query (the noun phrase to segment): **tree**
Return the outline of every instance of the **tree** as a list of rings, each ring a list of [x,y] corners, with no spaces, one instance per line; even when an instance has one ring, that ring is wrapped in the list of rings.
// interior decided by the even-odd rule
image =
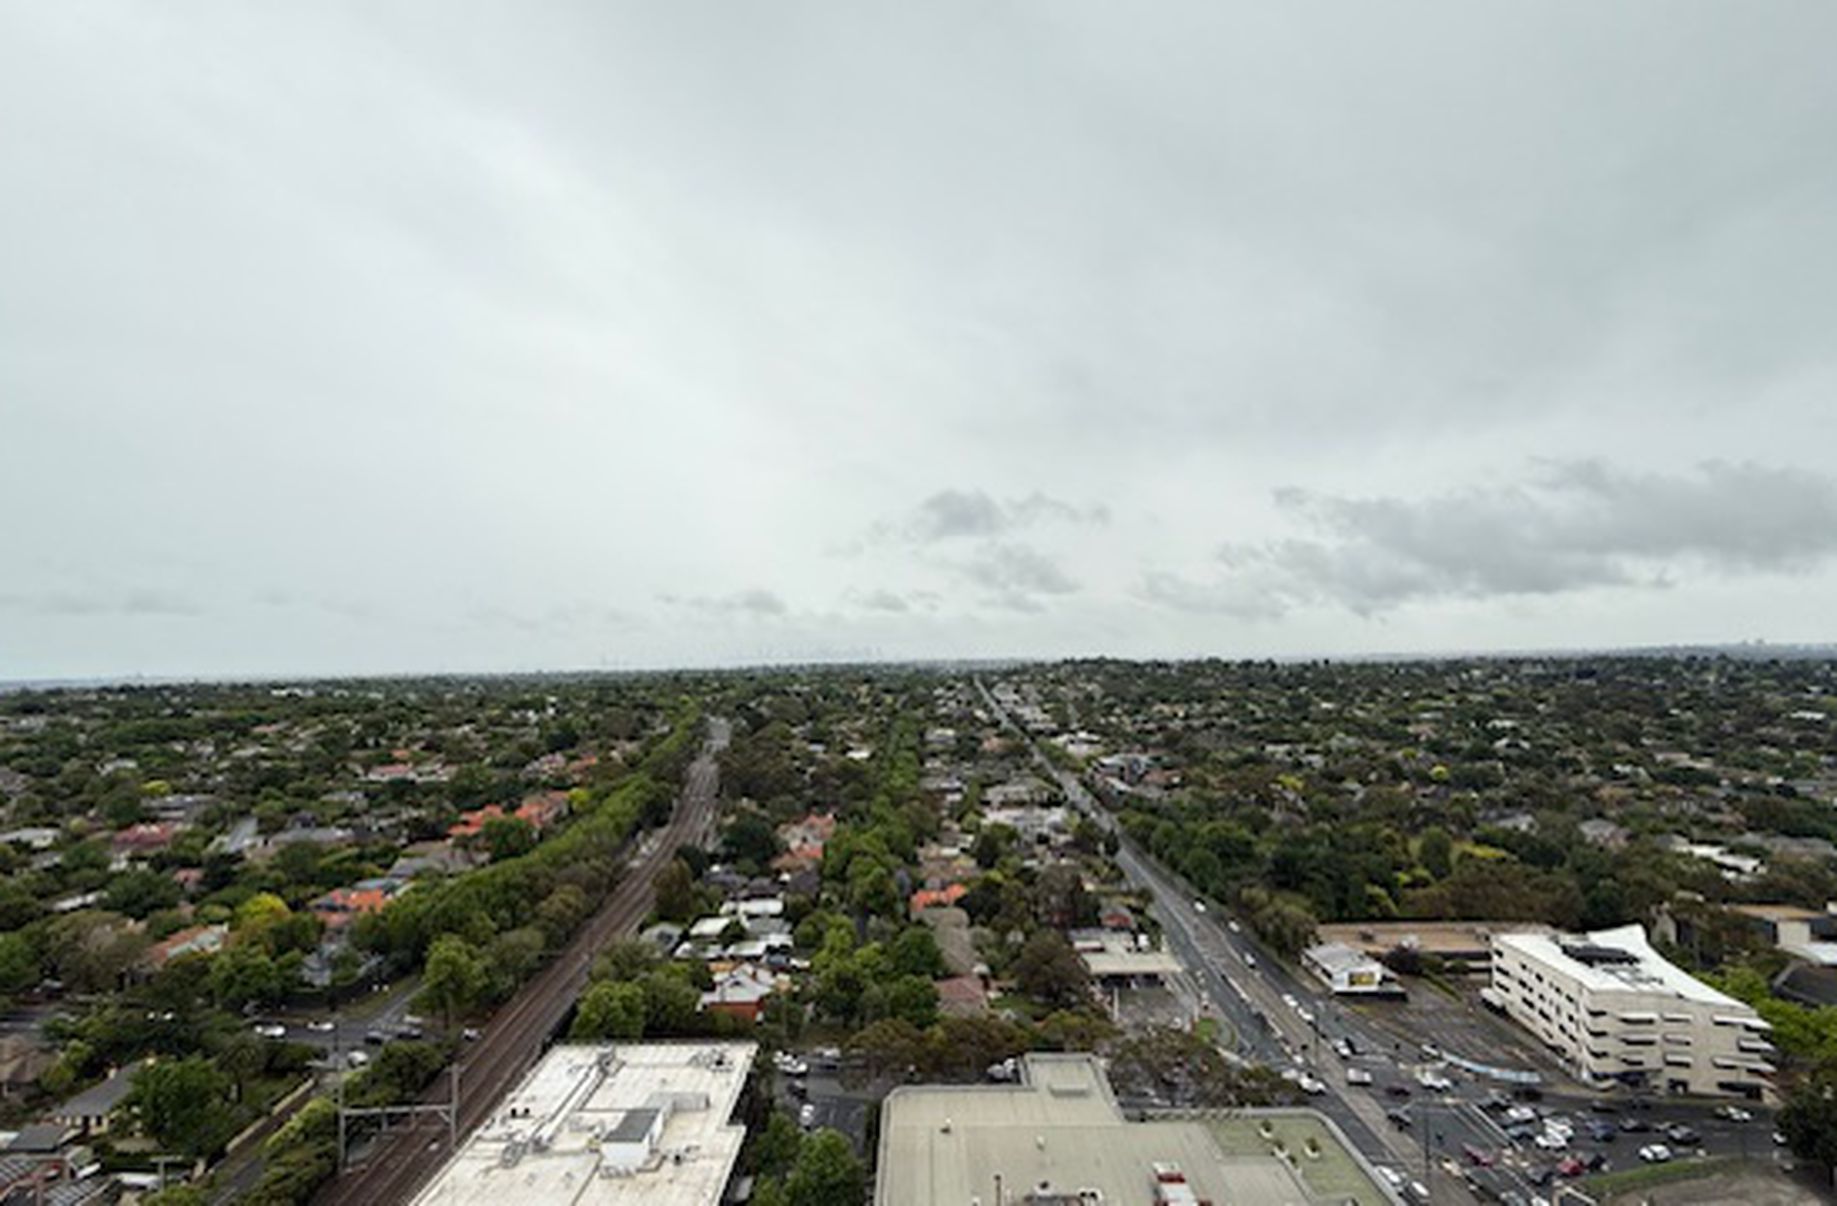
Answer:
[[[495,817],[485,822],[480,831],[481,840],[492,862],[499,862],[529,853],[536,846],[537,836],[534,827],[527,821],[519,817]]]
[[[756,1172],[761,1176],[782,1177],[792,1168],[803,1141],[803,1135],[790,1117],[778,1110],[773,1110],[758,1138],[754,1152]]]
[[[925,925],[916,925],[906,929],[894,940],[889,949],[889,959],[893,969],[900,974],[919,976],[931,981],[942,977],[947,970],[941,953],[931,928]]]
[[[420,999],[441,1012],[444,1022],[450,1026],[454,1012],[464,1013],[478,1003],[488,982],[487,969],[474,947],[463,938],[453,934],[444,934],[435,939],[429,951],[424,971]]]
[[[211,995],[221,1007],[234,1010],[249,1004],[266,1004],[280,1000],[285,994],[287,986],[278,966],[263,947],[257,944],[236,944],[218,953],[211,961],[207,982]]]
[[[684,1035],[694,1030],[700,1003],[700,993],[671,968],[648,972],[640,982],[645,1002],[645,1033],[663,1035]]]
[[[1423,832],[1420,839],[1419,856],[1424,867],[1438,880],[1447,878],[1452,869],[1452,840],[1447,830],[1439,826],[1432,826]]]
[[[646,996],[642,986],[635,983],[603,980],[590,985],[580,999],[569,1037],[584,1041],[613,1040],[636,1040],[643,1037],[646,1018]]]
[[[669,863],[658,873],[655,883],[655,897],[658,914],[667,921],[682,922],[690,920],[696,911],[695,881],[687,864],[678,857]]]
[[[773,828],[768,819],[756,811],[746,811],[737,816],[727,828],[722,837],[722,853],[733,862],[744,862],[760,868],[767,866],[779,852],[778,842]]]
[[[24,990],[39,982],[40,968],[37,951],[24,933],[7,933],[0,936],[0,996],[13,994]]]
[[[119,874],[111,879],[104,902],[109,909],[137,919],[144,919],[154,912],[174,907],[181,900],[182,892],[177,882],[170,877],[148,869],[136,869]]]
[[[1017,956],[1012,969],[1014,979],[1023,992],[1044,1004],[1060,1008],[1073,1008],[1085,1002],[1088,994],[1088,974],[1083,962],[1064,937],[1055,930],[1040,929],[1028,939]]]
[[[1778,1117],[1779,1129],[1793,1152],[1802,1158],[1817,1161],[1837,1171],[1837,1061],[1827,1061],[1801,1079],[1791,1090]]]
[[[137,1071],[126,1103],[142,1127],[167,1147],[195,1157],[207,1156],[221,1147],[234,1131],[234,1120],[226,1101],[231,1082],[206,1057],[194,1056],[186,1059],[157,1061]]]
[[[232,922],[232,930],[240,937],[258,939],[271,927],[286,922],[292,915],[292,911],[281,897],[271,892],[259,892],[251,896],[236,908]]]
[[[811,1135],[801,1146],[785,1187],[789,1206],[861,1206],[865,1185],[865,1170],[846,1139],[833,1129],[825,1128]]]

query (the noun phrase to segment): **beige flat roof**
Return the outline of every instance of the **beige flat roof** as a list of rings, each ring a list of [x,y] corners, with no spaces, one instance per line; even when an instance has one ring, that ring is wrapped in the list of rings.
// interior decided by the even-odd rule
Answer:
[[[1156,1164],[1177,1164],[1200,1200],[1244,1206],[1306,1206],[1317,1199],[1287,1165],[1269,1155],[1229,1154],[1220,1145],[1212,1122],[1195,1118],[1128,1122],[1117,1107],[1100,1066],[1092,1056],[1035,1054],[1023,1060],[1024,1084],[1010,1085],[898,1087],[883,1104],[875,1206],[997,1206],[997,1177],[1004,1206],[1018,1206],[1024,1195],[1042,1188],[1058,1194],[1097,1189],[1108,1203],[1152,1203]],[[1361,1199],[1385,1201],[1374,1184]]]

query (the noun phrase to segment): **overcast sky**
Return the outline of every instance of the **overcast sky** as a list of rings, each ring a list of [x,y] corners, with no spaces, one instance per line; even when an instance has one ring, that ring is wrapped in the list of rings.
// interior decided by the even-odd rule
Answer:
[[[1091,654],[1248,656],[1837,638],[1837,6],[1829,3],[1068,3],[121,3],[27,0],[0,6],[0,678],[598,668],[822,659]]]

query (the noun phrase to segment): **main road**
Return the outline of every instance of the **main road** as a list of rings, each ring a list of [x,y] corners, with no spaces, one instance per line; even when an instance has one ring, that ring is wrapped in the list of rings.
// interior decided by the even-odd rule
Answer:
[[[731,729],[725,719],[709,718],[709,732],[700,755],[690,767],[669,824],[646,837],[604,907],[582,927],[570,944],[489,1021],[478,1039],[467,1046],[459,1072],[458,1134],[462,1140],[487,1118],[538,1058],[584,987],[593,957],[615,938],[632,933],[652,907],[652,881],[681,845],[705,839],[714,821],[718,783],[718,754],[726,747]],[[327,1184],[315,1200],[328,1206],[397,1206],[410,1200],[448,1157],[444,1124],[423,1115],[421,1122],[378,1138],[361,1165],[349,1169]],[[423,1097],[425,1105],[448,1102],[449,1080],[443,1077]]]
[[[1434,1203],[1475,1201],[1465,1182],[1425,1158],[1425,1147],[1388,1125],[1381,1105],[1367,1093],[1346,1090],[1344,1077],[1347,1065],[1322,1039],[1319,1024],[1324,1009],[1310,989],[1293,983],[1267,954],[1253,967],[1245,956],[1257,957],[1254,947],[1244,936],[1231,933],[1215,914],[1199,912],[1191,889],[1155,860],[1141,852],[1075,775],[1050,760],[1027,732],[1015,723],[983,683],[976,682],[984,700],[1002,724],[1026,740],[1039,766],[1054,779],[1074,807],[1119,840],[1116,862],[1133,884],[1150,892],[1168,944],[1238,1035],[1238,1055],[1282,1068],[1308,1064],[1324,1088],[1313,1104],[1336,1123],[1352,1143],[1375,1162],[1392,1164],[1420,1178],[1427,1164],[1427,1187]],[[1311,1008],[1316,1020],[1310,1025],[1283,998],[1284,993]]]

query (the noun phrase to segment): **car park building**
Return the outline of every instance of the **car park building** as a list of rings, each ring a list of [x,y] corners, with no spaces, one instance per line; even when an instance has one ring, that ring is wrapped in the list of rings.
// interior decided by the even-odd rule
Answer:
[[[1702,983],[1657,955],[1640,925],[1631,925],[1584,935],[1498,934],[1494,939],[1491,988],[1500,1008],[1559,1055],[1579,1079],[1596,1084],[1621,1083],[1669,1092],[1761,1098],[1769,1091],[1774,1049],[1765,1037],[1770,1027],[1749,1006]]]
[[[560,1202],[584,1206],[643,1203],[649,1206],[713,1206],[721,1200],[745,1136],[745,1127],[730,1120],[758,1048],[751,1042],[685,1042],[675,1043],[558,1046],[550,1051],[416,1198],[414,1206],[521,1206]]]
[[[1248,1111],[1233,1123],[1253,1134],[1266,1117],[1273,1136],[1279,1123],[1317,1127],[1317,1156],[1284,1160],[1267,1144],[1254,1151],[1230,1151],[1219,1139],[1220,1120],[1188,1116],[1126,1121],[1096,1056],[1032,1053],[1019,1060],[1018,1084],[902,1086],[888,1094],[882,1108],[874,1202],[879,1206],[971,1206],[1090,1206],[1103,1203],[1222,1204],[1257,1206],[1324,1200],[1302,1182],[1308,1170],[1332,1162],[1341,1172],[1336,1202],[1390,1203],[1397,1200],[1326,1120],[1307,1110]]]

